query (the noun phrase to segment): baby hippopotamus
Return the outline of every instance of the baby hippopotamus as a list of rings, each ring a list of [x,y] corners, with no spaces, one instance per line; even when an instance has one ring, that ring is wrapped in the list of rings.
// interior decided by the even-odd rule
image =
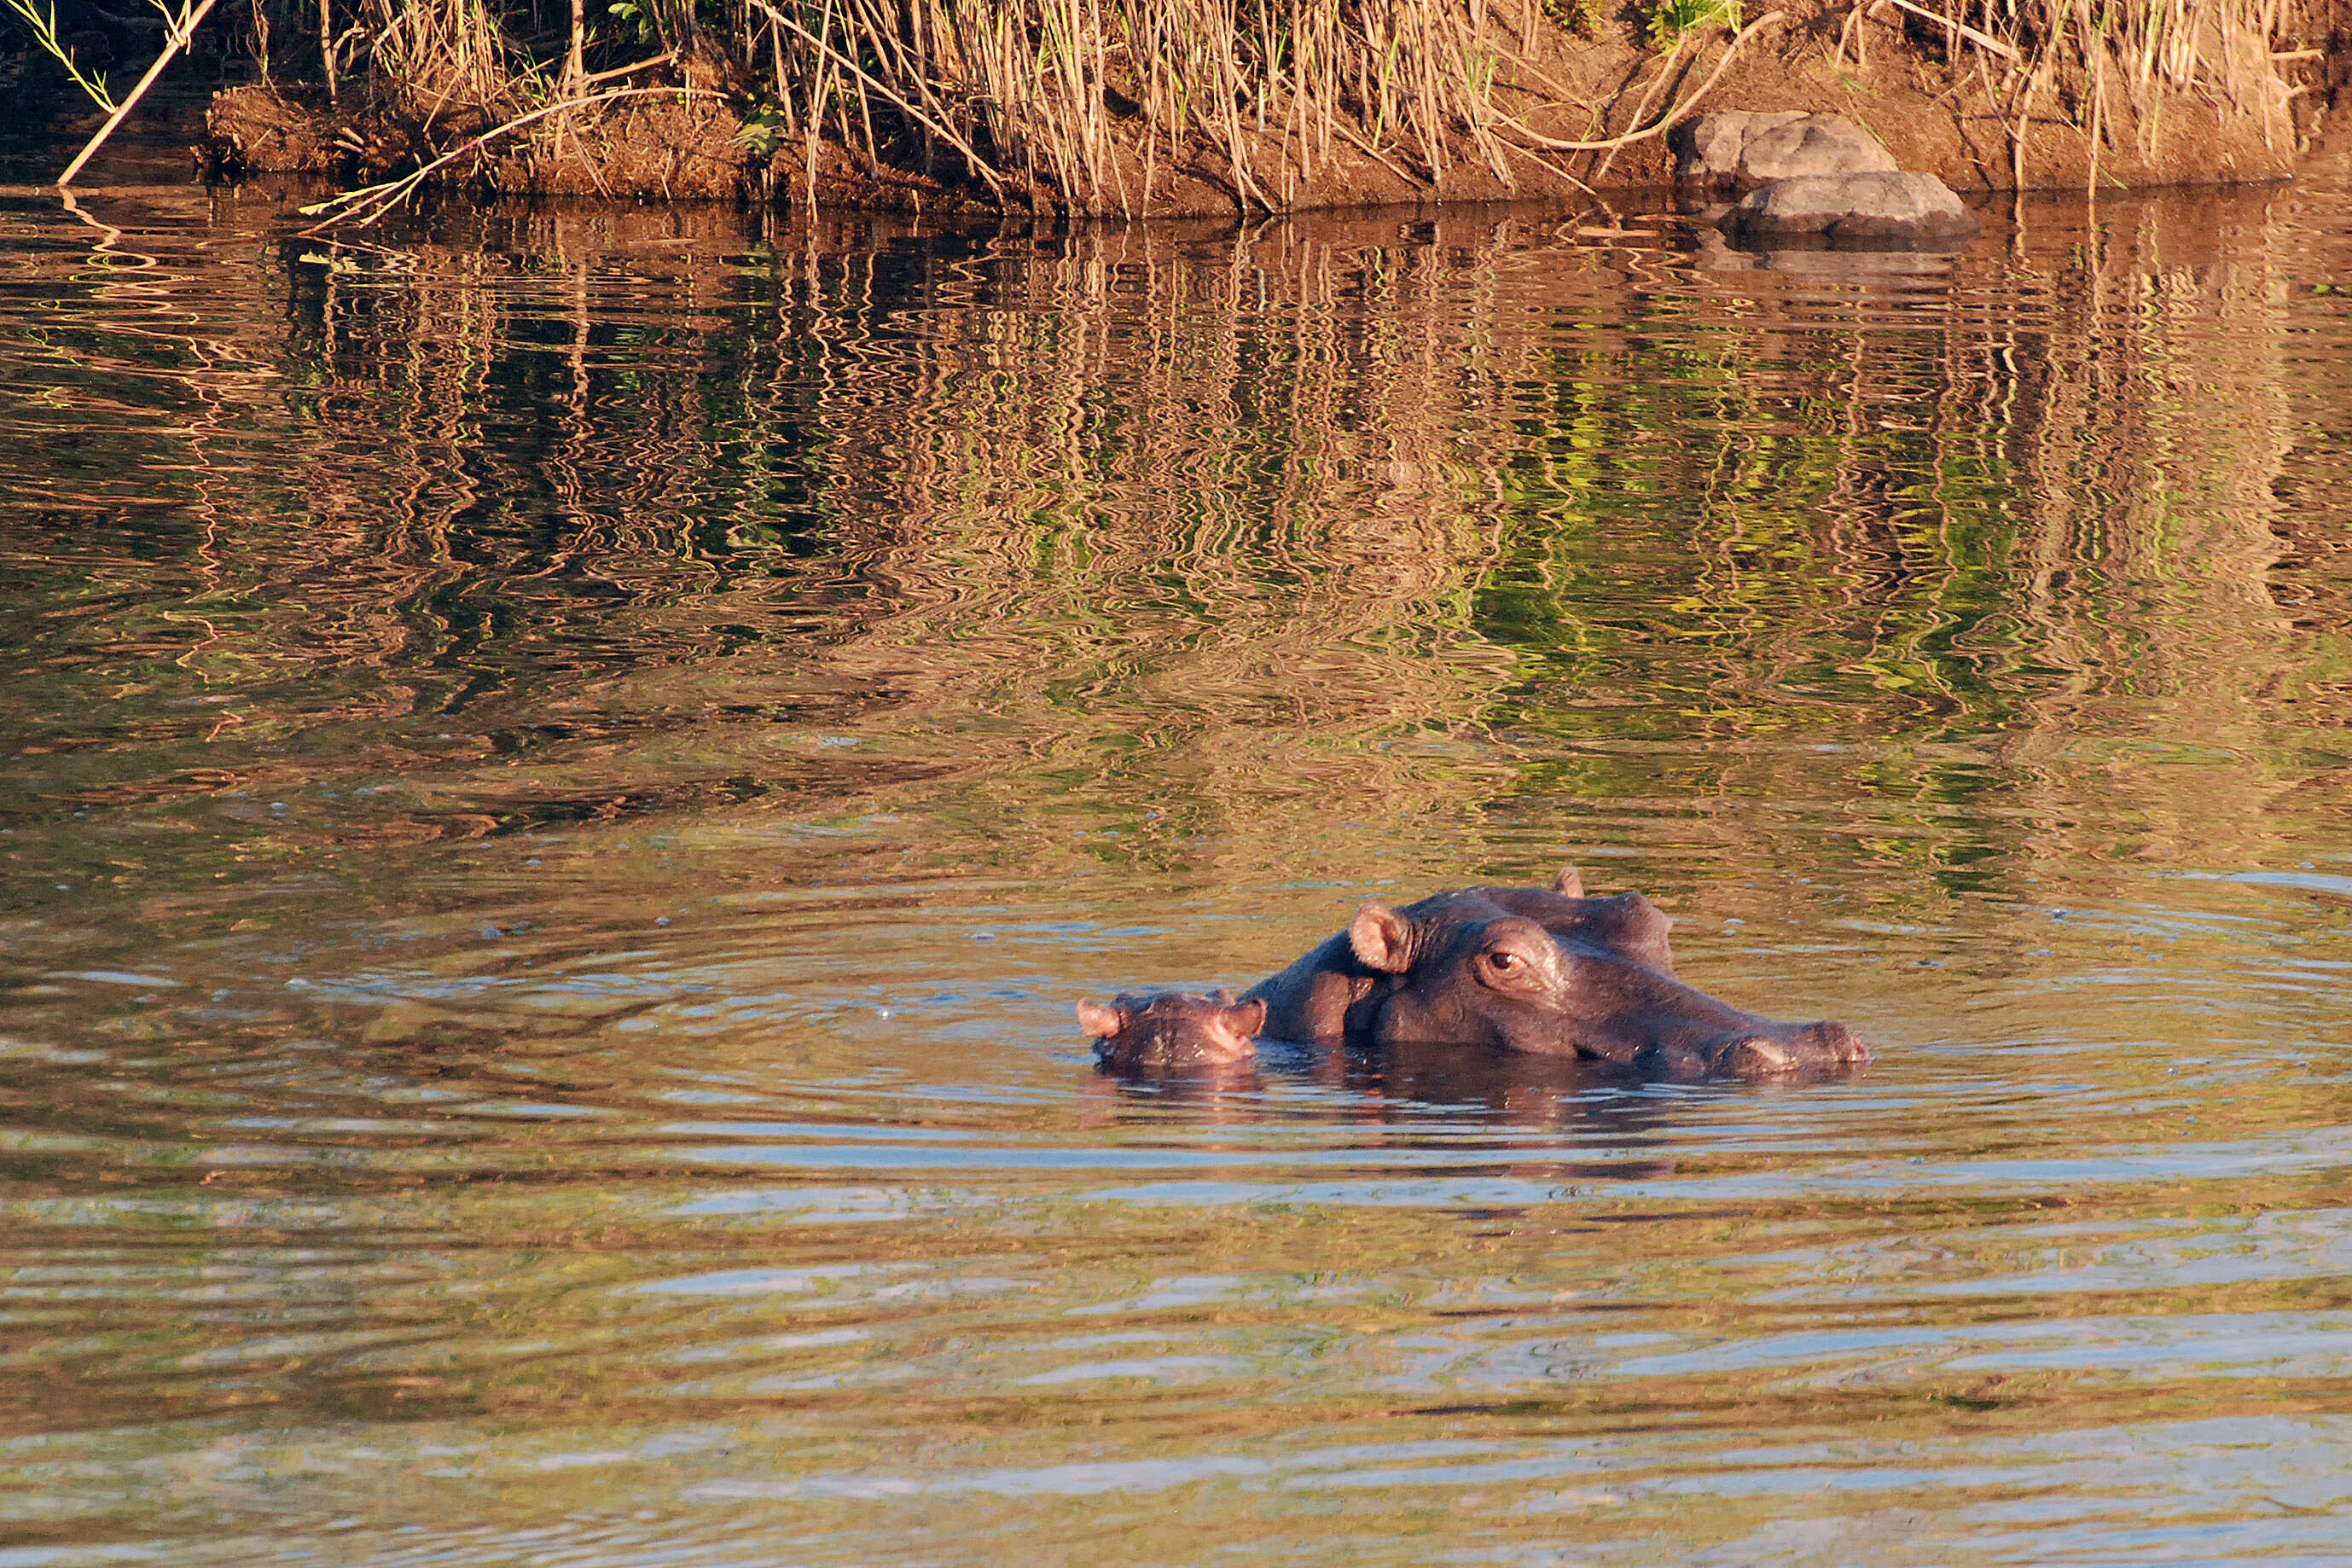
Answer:
[[[1236,1002],[1222,988],[1207,995],[1166,992],[1146,994],[1122,994],[1108,1004],[1082,1000],[1076,1005],[1078,1021],[1095,1039],[1098,1064],[1118,1070],[1149,1070],[1229,1065],[1251,1060],[1256,1055],[1255,1035],[1264,1027],[1267,1005],[1262,1000]]]

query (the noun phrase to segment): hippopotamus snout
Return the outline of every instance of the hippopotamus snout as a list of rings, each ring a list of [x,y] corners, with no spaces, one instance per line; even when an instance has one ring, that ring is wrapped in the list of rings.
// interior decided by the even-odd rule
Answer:
[[[1869,1062],[1870,1053],[1861,1039],[1843,1025],[1833,1021],[1800,1026],[1779,1026],[1763,1032],[1745,1033],[1716,1046],[1712,1051],[1689,1052],[1689,1059],[1671,1064],[1687,1070],[1725,1073],[1744,1078],[1765,1077],[1812,1068]]]

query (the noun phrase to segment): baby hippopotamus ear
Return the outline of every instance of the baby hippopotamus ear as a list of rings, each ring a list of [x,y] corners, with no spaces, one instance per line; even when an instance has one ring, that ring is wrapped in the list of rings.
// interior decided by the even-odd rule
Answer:
[[[1221,990],[1213,994],[1223,1005],[1225,1026],[1249,1041],[1253,1055],[1255,1051],[1255,1037],[1263,1031],[1267,1015],[1267,1002],[1262,998],[1238,1003],[1230,1002],[1226,993]]]
[[[1565,897],[1580,899],[1585,897],[1580,871],[1574,866],[1561,868],[1555,879],[1552,890]]]
[[[1098,1063],[1112,1068],[1163,1068],[1229,1064],[1250,1060],[1256,1053],[1255,1036],[1265,1025],[1266,1007],[1262,998],[1238,1003],[1222,990],[1207,995],[1167,992],[1146,995],[1122,994],[1108,1005],[1085,1000],[1076,1005],[1079,1022],[1095,1039]]]
[[[1128,1026],[1128,1018],[1118,1006],[1091,1000],[1080,1000],[1076,1005],[1076,1011],[1078,1021],[1089,1036],[1098,1040],[1107,1040],[1118,1037]]]

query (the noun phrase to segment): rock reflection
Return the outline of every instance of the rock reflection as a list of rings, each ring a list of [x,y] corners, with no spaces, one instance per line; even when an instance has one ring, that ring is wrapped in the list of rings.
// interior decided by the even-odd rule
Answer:
[[[1733,244],[1713,223],[1719,211],[1700,213],[1694,217],[1693,265],[1706,272],[1772,272],[1845,282],[1933,282],[1951,277],[1969,246],[1961,240],[1937,241],[1913,246],[1864,247],[1815,244],[1749,248]]]

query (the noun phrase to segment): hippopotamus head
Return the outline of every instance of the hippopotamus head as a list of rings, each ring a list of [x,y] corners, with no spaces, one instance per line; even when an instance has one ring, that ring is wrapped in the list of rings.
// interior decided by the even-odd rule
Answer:
[[[1675,971],[1668,937],[1674,921],[1646,898],[1633,891],[1608,898],[1586,898],[1579,871],[1570,867],[1559,872],[1549,889],[1481,887],[1468,890],[1471,896],[1485,899],[1509,913],[1536,921],[1559,937],[1601,945],[1671,976]]]
[[[1420,901],[1401,910],[1374,902],[1361,909],[1345,935],[1358,962],[1392,980],[1371,1021],[1371,1044],[1413,1042],[1473,1045],[1534,1054],[1593,1058],[1678,1076],[1720,1072],[1752,1077],[1869,1059],[1863,1044],[1841,1024],[1786,1024],[1737,1008],[1681,982],[1664,945],[1668,919],[1638,894],[1601,900],[1528,889],[1475,889]]]
[[[1256,1055],[1255,1036],[1264,1026],[1266,1009],[1264,1001],[1237,1002],[1220,989],[1205,996],[1171,992],[1144,994],[1122,994],[1108,1004],[1081,1000],[1076,1008],[1080,1024],[1095,1039],[1098,1064],[1118,1070],[1147,1070],[1225,1065],[1250,1060]]]

